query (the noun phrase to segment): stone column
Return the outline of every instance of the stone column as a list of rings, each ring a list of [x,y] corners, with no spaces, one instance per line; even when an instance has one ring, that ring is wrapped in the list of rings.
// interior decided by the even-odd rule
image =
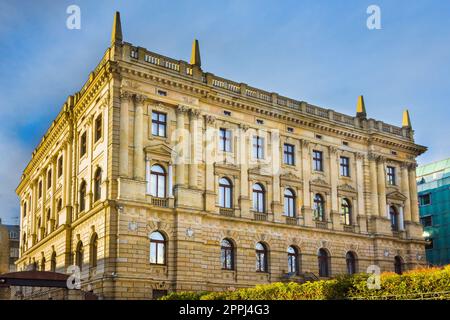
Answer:
[[[280,174],[281,167],[280,162],[281,157],[280,152],[280,138],[278,130],[272,130],[270,134],[271,140],[271,150],[267,151],[269,152],[271,151],[272,163],[272,173],[273,177],[272,184],[272,196],[273,194],[272,203],[272,210],[274,217],[274,222],[283,222],[283,208],[281,203],[281,199]]]
[[[368,158],[369,162],[370,180],[371,203],[372,210],[371,215],[373,216],[377,216],[380,214],[379,211],[378,189],[377,176],[377,172],[376,155],[369,153]]]
[[[333,146],[329,146],[329,161],[330,175],[331,197],[331,208],[330,208],[332,213],[338,212],[339,210],[337,191],[338,178],[339,172],[339,168],[337,164],[337,148]]]
[[[215,188],[214,165],[216,157],[216,142],[215,137],[216,133],[215,126],[215,117],[210,115],[205,115],[205,167],[205,210],[210,211],[215,211]]]
[[[311,170],[311,160],[309,146],[309,140],[301,140],[302,164],[303,193],[303,200],[304,204],[303,206],[304,224],[307,226],[314,226],[313,215],[311,205],[312,194],[310,190]]]
[[[405,229],[404,224],[404,210],[403,206],[400,206],[399,215],[399,230],[403,231]]]
[[[173,165],[170,163],[168,167],[168,196],[169,198],[173,198]]]
[[[237,158],[240,166],[240,189],[239,204],[241,211],[241,216],[250,217],[250,203],[249,192],[248,171],[249,147],[248,141],[247,132],[249,128],[247,125],[239,124],[239,135],[238,148],[239,154]]]
[[[52,159],[52,176],[51,195],[52,199],[51,200],[51,212],[50,221],[47,222],[47,233],[49,233],[53,231],[55,227],[56,215],[56,200],[55,195],[56,191],[57,171],[57,156],[55,155]]]
[[[385,158],[380,156],[379,156],[377,160],[378,172],[378,190],[379,212],[379,216],[384,217],[386,216],[386,212],[383,212],[386,207],[386,184],[385,163]]]
[[[190,151],[189,174],[189,187],[196,189],[197,187],[197,179],[198,163],[196,155],[196,152],[199,144],[198,139],[198,119],[201,111],[194,109],[190,109],[190,140],[189,138],[190,144]]]
[[[121,101],[120,108],[120,137],[119,160],[119,175],[126,178],[129,174],[128,169],[129,147],[129,105],[131,98],[131,94],[127,91],[122,92],[120,97]]]
[[[358,209],[356,213],[357,217],[353,220],[359,225],[360,231],[364,233],[367,232],[367,225],[365,221],[366,217],[365,216],[365,210],[364,187],[364,172],[363,165],[364,155],[361,153],[356,153],[356,172],[357,194],[357,199]]]
[[[135,95],[135,104],[134,139],[134,178],[141,181],[145,179],[144,158],[143,142],[144,128],[144,123],[143,110],[144,102],[147,96],[141,95]]]
[[[411,212],[411,216],[412,222],[419,223],[419,218],[418,197],[417,193],[416,174],[416,169],[417,165],[418,164],[414,163],[409,166],[409,185],[410,197],[411,209],[410,207]]]
[[[401,166],[401,191],[403,195],[407,197],[404,204],[404,215],[405,221],[410,222],[412,221],[411,210],[410,189],[409,191],[408,164],[406,163],[402,163]]]
[[[151,160],[149,155],[146,155],[145,158],[145,163],[146,181],[146,194],[150,194],[151,190]]]
[[[179,105],[176,110],[176,147],[177,156],[176,169],[176,186],[185,186],[185,160],[184,156],[185,152],[185,141],[186,137],[183,136],[185,130],[184,125],[185,121],[184,120],[186,111],[187,111],[186,107]]]

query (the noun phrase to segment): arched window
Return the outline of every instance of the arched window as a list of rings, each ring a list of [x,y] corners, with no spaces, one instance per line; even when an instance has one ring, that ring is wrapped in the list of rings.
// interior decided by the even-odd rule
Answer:
[[[352,252],[350,251],[346,253],[346,259],[347,273],[350,275],[354,274],[357,272],[356,259],[356,255]]]
[[[163,167],[159,165],[154,165],[151,167],[150,186],[150,194],[155,197],[161,198],[165,198],[166,190],[166,175],[165,171]]]
[[[321,248],[319,251],[318,256],[319,272],[319,276],[322,277],[329,277],[330,275],[329,260],[329,255],[326,249]]]
[[[101,168],[97,168],[96,172],[95,170],[94,181],[94,202],[100,200],[101,196],[102,171]]]
[[[398,213],[397,209],[393,206],[390,206],[389,210],[391,223],[391,227],[393,231],[398,231],[399,229],[399,220]]]
[[[253,210],[260,213],[264,213],[265,211],[265,192],[264,188],[261,184],[257,183],[253,185]]]
[[[352,220],[351,214],[352,216],[352,209],[350,201],[348,199],[344,198],[343,200],[342,198],[341,209],[341,223],[345,224],[346,225],[351,225],[352,223],[351,218]]]
[[[287,251],[288,257],[288,273],[294,274],[298,274],[299,270],[299,259],[298,252],[297,248],[293,246],[289,246]]]
[[[227,239],[223,239],[221,242],[221,261],[222,269],[227,270],[233,270],[234,268],[234,250],[233,245],[231,241]]]
[[[219,206],[223,208],[231,208],[232,206],[232,185],[229,179],[227,178],[221,178],[219,181]]]
[[[165,238],[160,232],[156,231],[150,235],[150,263],[154,264],[158,264],[162,265],[165,264],[165,242],[166,244]]]
[[[84,253],[83,250],[83,243],[80,241],[79,241],[76,248],[75,258],[75,262],[78,267],[79,267],[80,271],[82,270],[84,257],[83,258]]]
[[[296,215],[295,196],[295,194],[291,189],[287,188],[284,193],[284,214],[289,217],[295,217]]]
[[[89,257],[90,262],[90,266],[91,268],[95,268],[97,265],[98,244],[98,237],[96,233],[94,233],[91,238],[90,245],[90,259]]]
[[[395,256],[394,261],[394,269],[395,273],[399,274],[400,276],[403,272],[403,259],[399,256]]]
[[[262,243],[258,242],[255,247],[256,255],[256,271],[259,272],[267,272],[267,265],[268,267],[267,260],[267,250],[266,246]]]
[[[56,270],[56,253],[54,250],[51,257],[50,271],[53,272],[57,271]]]
[[[325,203],[323,197],[319,194],[315,194],[314,201],[314,215],[316,220],[323,221],[325,220]]]
[[[81,212],[85,210],[86,208],[86,182],[83,180],[80,185],[79,196],[79,211]]]

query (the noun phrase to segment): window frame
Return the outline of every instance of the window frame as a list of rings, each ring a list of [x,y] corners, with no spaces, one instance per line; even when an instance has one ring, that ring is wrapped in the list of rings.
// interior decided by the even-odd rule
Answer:
[[[95,172],[94,179],[94,203],[100,200],[101,198],[101,193],[102,175],[102,170],[99,166]]]
[[[224,128],[220,128],[219,131],[219,151],[226,152],[232,152],[232,132],[230,129]]]
[[[252,188],[252,192],[253,210],[258,213],[266,213],[266,192],[264,186],[260,183],[255,183]],[[258,186],[262,189],[260,190],[255,189],[255,186]],[[256,204],[255,201],[255,193],[256,195]]]
[[[87,153],[87,133],[85,130],[80,136],[80,158],[83,158]]]
[[[283,148],[283,163],[287,165],[295,166],[295,145],[287,143],[284,143]]]
[[[395,186],[396,184],[396,167],[392,166],[387,166],[386,169],[387,181],[389,185]]]
[[[219,179],[219,207],[223,208],[227,208],[231,209],[233,205],[233,187],[231,181],[227,177],[223,177]],[[229,203],[227,203],[227,191],[229,194]],[[220,182],[224,180],[228,181],[227,182],[227,184],[222,184],[224,183]],[[223,194],[223,199],[222,197]]]
[[[150,168],[150,195],[153,197],[163,199],[167,197],[167,174],[165,169],[162,165],[155,163]],[[161,197],[159,193],[159,189],[160,177],[162,177],[163,184],[163,196]],[[155,171],[153,169],[157,167],[161,168],[162,172]],[[153,188],[155,191],[155,193],[152,192]],[[153,187],[153,183],[154,185],[155,183],[154,188]]]
[[[343,198],[341,201],[341,223],[345,225],[350,226],[352,225],[352,205],[350,200],[346,198]]]
[[[314,217],[316,221],[320,221],[325,222],[325,202],[324,198],[320,193],[316,193],[314,196],[314,202],[313,200],[314,206]]]
[[[351,251],[348,251],[346,254],[346,260],[347,274],[352,275],[357,273],[357,261],[355,253]]]
[[[350,158],[346,156],[340,156],[340,175],[343,177],[350,177]]]
[[[389,208],[389,216],[391,224],[391,230],[396,232],[400,230],[400,226],[399,215],[398,209],[393,205],[390,205]]]
[[[103,134],[103,118],[101,112],[96,118],[94,122],[94,143],[97,143],[102,138]]]
[[[292,246],[289,246],[287,251],[288,259],[288,273],[292,273],[296,275],[300,274],[299,273],[299,255],[298,250],[295,246],[291,245]],[[293,252],[289,252],[291,248]]]
[[[150,264],[155,265],[166,265],[166,257],[167,251],[166,253],[167,244],[166,246],[167,241],[165,235],[159,231],[158,230],[154,231],[150,234],[149,258]],[[153,242],[155,245],[155,251],[154,255],[155,259],[155,262],[152,262],[152,246]],[[151,237],[155,234],[159,234],[163,239],[162,240],[158,239],[154,239]],[[163,261],[162,262],[158,261],[160,256],[158,251],[162,249],[163,251],[162,257]]]
[[[313,150],[313,170],[315,171],[322,172],[324,171],[323,160],[323,151],[317,150]]]
[[[232,241],[226,238],[221,240],[221,266],[222,270],[234,270],[234,245]],[[229,244],[228,246],[223,244],[225,243],[225,242]]]
[[[331,274],[330,269],[330,256],[328,252],[328,251],[323,248],[320,248],[318,254],[319,273],[319,277],[330,277]]]
[[[256,135],[257,136],[253,136],[253,158],[258,160],[262,160],[265,159],[265,152],[264,147],[265,141],[264,137],[263,137]]]
[[[295,218],[297,216],[296,211],[296,196],[294,191],[290,188],[286,188],[283,196],[284,200],[284,215],[288,217],[291,217]],[[290,194],[285,194],[290,191]],[[286,208],[287,210],[289,212],[286,212]]]
[[[268,251],[267,247],[264,243],[260,242],[259,242],[255,245],[256,261],[256,272],[267,273],[268,271],[268,258],[267,260]],[[259,244],[263,248],[261,249],[257,248]]]
[[[167,137],[167,113],[156,111],[152,111],[151,124],[151,130],[152,136],[163,137],[163,138]],[[162,127],[163,131],[163,135],[160,135],[160,131]],[[156,115],[156,119],[154,119],[154,115]],[[165,120],[161,120],[161,117],[165,118],[163,119]],[[156,134],[154,133],[155,131],[156,129]]]
[[[86,181],[84,180],[82,180],[81,184],[80,182],[79,197],[79,212],[82,212],[86,210],[86,187],[87,189]]]
[[[63,160],[63,155],[61,155],[58,157],[57,164],[57,178],[60,178],[63,174],[64,161]]]

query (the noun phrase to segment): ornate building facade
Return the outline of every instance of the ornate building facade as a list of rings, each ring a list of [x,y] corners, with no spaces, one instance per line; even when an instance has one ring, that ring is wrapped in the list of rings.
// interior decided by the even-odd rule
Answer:
[[[119,13],[114,18],[111,45],[81,90],[69,98],[34,152],[17,189],[21,205],[21,231],[19,269],[35,268],[41,270],[65,272],[70,265],[80,266],[81,287],[107,299],[150,299],[174,290],[224,290],[277,281],[301,281],[344,273],[365,272],[370,265],[380,266],[381,271],[403,271],[425,264],[422,231],[419,219],[415,178],[416,157],[427,149],[415,143],[408,113],[404,114],[402,128],[367,118],[363,97],[359,97],[355,116],[346,115],[218,77],[202,70],[198,42],[194,41],[190,63],[165,57],[123,41]]]

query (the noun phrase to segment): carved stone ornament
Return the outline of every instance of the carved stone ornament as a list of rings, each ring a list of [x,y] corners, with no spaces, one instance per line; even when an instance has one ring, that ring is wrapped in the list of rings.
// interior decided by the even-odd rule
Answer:
[[[215,123],[216,119],[214,116],[210,115],[205,115],[204,118],[205,116],[205,120],[207,124],[211,125]]]
[[[186,113],[189,109],[185,106],[181,105],[178,105],[176,109],[176,113],[178,114],[182,114]]]

